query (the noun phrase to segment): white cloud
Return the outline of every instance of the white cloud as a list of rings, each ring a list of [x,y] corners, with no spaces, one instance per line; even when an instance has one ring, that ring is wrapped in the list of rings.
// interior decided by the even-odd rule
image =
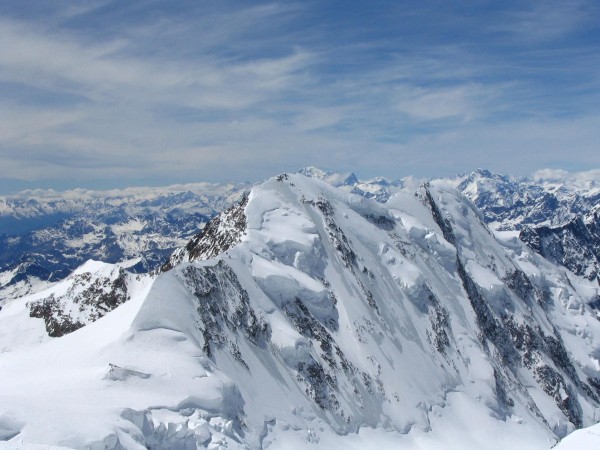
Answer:
[[[84,117],[85,114],[75,108],[70,110],[63,111],[59,110],[42,110],[38,108],[28,108],[9,103],[0,104],[0,145],[10,145],[16,143],[25,143],[30,142],[38,137],[43,133],[65,125],[71,124],[76,122]]]
[[[469,85],[457,86],[459,87],[435,89],[415,88],[404,88],[400,90],[397,95],[397,109],[402,112],[419,119],[432,120],[448,118],[455,118],[464,121],[469,121],[476,117],[479,113],[477,104],[481,96],[480,87]]]
[[[0,102],[0,177],[31,181],[67,180],[71,184],[102,180],[107,185],[125,177],[133,183],[224,178],[254,179],[312,164],[375,175],[402,171],[423,176],[467,170],[471,165],[531,171],[542,166],[559,167],[568,148],[575,165],[588,158],[597,135],[592,121],[598,108],[593,96],[569,98],[573,104],[588,105],[570,122],[561,116],[563,103],[556,92],[519,67],[506,53],[485,54],[476,42],[466,46],[452,40],[425,45],[404,44],[399,38],[352,39],[354,30],[344,29],[343,39],[331,31],[291,24],[296,15],[304,17],[309,6],[277,3],[234,9],[194,10],[195,16],[165,15],[154,21],[129,17],[109,32],[83,33],[84,28],[61,26],[62,19],[97,13],[93,1],[80,11],[59,11],[51,20],[0,18],[0,81],[14,87],[15,93]],[[514,23],[527,23],[526,13],[512,19]],[[561,73],[571,76],[571,67],[560,67]],[[552,24],[553,13],[544,22]],[[518,78],[524,73],[531,79]]]
[[[546,41],[558,39],[580,29],[584,25],[596,26],[587,11],[591,5],[589,1],[581,0],[571,0],[567,1],[557,0],[550,1],[546,0],[530,2],[524,2],[517,11],[508,14],[507,21],[493,27],[493,31],[500,31],[508,34],[521,41],[531,44],[539,44]]]
[[[123,56],[130,43],[123,39],[91,44],[77,35],[52,32],[24,23],[1,18],[0,25],[5,38],[0,41],[0,81],[18,83],[20,90],[33,87],[50,92],[75,94],[89,99],[85,103],[58,108],[53,104],[39,104],[27,108],[14,101],[4,103],[0,109],[0,144],[4,150],[0,155],[0,177],[34,180],[68,178],[72,167],[79,166],[78,176],[86,175],[94,178],[128,176],[137,171],[149,176],[183,169],[189,178],[191,165],[216,167],[218,159],[244,153],[245,142],[264,133],[276,132],[271,116],[277,117],[282,92],[299,89],[308,81],[306,71],[314,61],[314,55],[299,48],[285,54],[239,61],[208,54],[189,60],[175,60],[168,63],[149,57]],[[187,122],[178,120],[175,110],[180,107],[188,107],[212,117],[206,120]],[[275,14],[278,8],[250,8],[250,16]]]
[[[562,181],[566,179],[572,181],[593,181],[600,182],[600,169],[595,169],[586,171],[572,172],[560,169],[554,169],[546,168],[535,171],[532,175],[532,179],[543,181]]]

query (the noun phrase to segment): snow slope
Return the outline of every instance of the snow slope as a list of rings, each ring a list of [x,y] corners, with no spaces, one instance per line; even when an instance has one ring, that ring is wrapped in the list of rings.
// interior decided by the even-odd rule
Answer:
[[[47,341],[51,338],[63,336],[99,319],[122,304],[145,293],[153,281],[152,276],[145,274],[132,274],[115,265],[90,260],[76,270],[64,280],[36,293],[5,305],[0,311],[0,353],[12,351],[20,347]]]
[[[29,317],[28,308],[38,297],[18,299],[0,312],[0,321],[21,320],[44,338],[34,342],[4,341],[0,362],[0,437],[9,445],[53,445],[71,448],[321,448],[409,448],[546,449],[576,428],[593,425],[599,420],[600,370],[600,322],[594,306],[599,286],[546,261],[515,238],[499,239],[489,231],[480,212],[448,182],[438,181],[422,186],[416,194],[398,193],[384,205],[301,175],[282,175],[254,188],[246,199],[207,225],[203,232],[176,253],[157,278],[132,291],[129,299],[93,322],[57,338],[43,337],[43,320]]]
[[[584,450],[591,449],[589,450],[600,448],[600,424],[596,424],[596,425],[579,430],[576,431],[566,437],[562,440],[553,448],[556,450]]]

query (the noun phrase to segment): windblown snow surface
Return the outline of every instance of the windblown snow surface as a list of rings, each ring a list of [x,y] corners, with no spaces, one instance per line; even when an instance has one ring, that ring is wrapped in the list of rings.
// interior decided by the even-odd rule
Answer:
[[[383,205],[301,175],[280,175],[253,189],[247,199],[223,215],[179,252],[155,279],[137,279],[106,266],[88,267],[90,276],[67,296],[73,277],[43,292],[10,302],[0,312],[0,338],[0,448],[174,449],[231,448],[547,449],[575,429],[594,425],[600,419],[600,323],[597,312],[598,286],[544,260],[515,238],[503,240],[489,232],[478,211],[447,182],[433,182],[412,195],[398,193]],[[79,296],[100,278],[99,292],[121,276],[128,294],[95,316]],[[58,300],[57,315],[78,320],[82,326],[50,338],[46,317],[31,316],[37,301],[51,297]]]

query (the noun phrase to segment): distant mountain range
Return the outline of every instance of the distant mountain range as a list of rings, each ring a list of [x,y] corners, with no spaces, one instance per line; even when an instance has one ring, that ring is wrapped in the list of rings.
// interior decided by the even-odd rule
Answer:
[[[576,176],[565,174],[548,178],[538,177],[533,179],[512,177],[495,174],[485,170],[479,170],[460,178],[457,188],[481,210],[485,221],[495,230],[518,231],[520,239],[545,258],[591,280],[597,280],[600,268],[600,177]]]
[[[58,193],[51,191],[29,191],[0,199],[0,300],[32,292],[64,278],[89,259],[119,264],[133,272],[149,272],[163,264],[174,249],[182,245],[200,230],[215,215],[237,200],[252,186],[248,183],[232,184],[197,183],[159,188],[134,188],[110,191],[77,190]]]
[[[26,191],[15,195],[0,197],[0,300],[0,304],[6,299],[33,292],[64,278],[88,259],[117,263],[136,273],[152,272],[165,263],[171,252],[199,232],[210,219],[241,198],[251,187],[250,183],[222,184],[199,183],[161,188],[133,188],[109,191],[76,190],[60,193],[52,191]],[[597,279],[600,272],[600,179],[589,175],[576,176],[565,173],[540,174],[531,178],[516,178],[477,169],[472,173],[445,180],[454,185],[479,208],[486,223],[494,230],[515,233],[535,251],[548,259],[592,280]],[[339,173],[308,167],[298,171],[303,175],[326,182],[343,190],[382,202],[401,191],[415,191],[425,180],[406,178],[393,180],[380,177],[361,181],[354,173]]]

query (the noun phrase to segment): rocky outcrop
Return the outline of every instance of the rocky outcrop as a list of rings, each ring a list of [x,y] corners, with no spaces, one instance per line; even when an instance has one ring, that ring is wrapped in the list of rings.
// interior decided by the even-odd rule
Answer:
[[[128,284],[128,275],[122,268],[114,267],[110,271],[102,273],[87,272],[75,273],[65,282],[66,290],[58,290],[40,298],[28,302],[29,313],[31,317],[43,319],[49,336],[54,337],[59,337],[72,332],[88,324],[97,320],[123,303],[130,299]]]
[[[168,262],[161,267],[160,271],[167,271],[179,264],[185,261],[191,262],[197,260],[205,260],[216,256],[228,250],[239,242],[246,229],[246,218],[244,213],[244,209],[248,201],[248,195],[244,194],[239,202],[229,208],[223,213],[211,219],[201,231],[189,241],[185,247],[177,249],[171,256]]]
[[[600,212],[596,211],[584,217],[577,217],[563,225],[554,227],[548,226],[526,227],[519,233],[519,238],[537,252],[553,263],[564,266],[576,274],[592,280],[598,279],[600,271]]]

